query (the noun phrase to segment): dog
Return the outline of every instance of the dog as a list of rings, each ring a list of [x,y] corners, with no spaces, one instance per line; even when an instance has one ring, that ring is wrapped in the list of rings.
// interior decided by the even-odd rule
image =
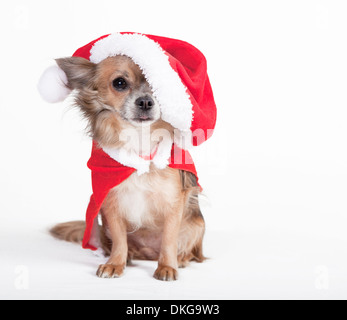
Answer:
[[[199,199],[202,189],[199,183],[195,166],[187,149],[191,146],[197,146],[210,138],[216,124],[217,112],[212,89],[207,72],[206,58],[197,48],[184,41],[151,35],[127,32],[103,36],[78,49],[71,57],[56,60],[56,64],[45,71],[39,81],[38,90],[44,100],[51,103],[64,101],[67,96],[74,93],[74,105],[80,109],[88,124],[88,132],[93,141],[92,154],[87,166],[92,170],[92,184],[93,192],[88,207],[85,221],[76,221],[59,224],[51,229],[51,234],[57,238],[73,242],[82,242],[83,248],[94,250],[101,248],[110,259],[98,268],[97,275],[101,278],[117,278],[123,275],[126,266],[133,259],[158,260],[158,266],[153,277],[163,281],[173,281],[178,279],[178,268],[186,267],[191,261],[202,262],[206,259],[203,253],[203,241],[205,233],[205,222],[200,209]]]
[[[148,171],[140,176],[135,172],[127,179],[109,192],[100,210],[102,224],[99,228],[99,239],[102,249],[109,257],[107,264],[100,265],[96,275],[101,278],[117,278],[122,276],[126,266],[133,259],[158,261],[158,267],[153,275],[157,280],[169,281],[178,280],[178,268],[186,267],[192,260],[200,263],[205,260],[203,253],[203,240],[205,232],[205,222],[199,206],[199,195],[201,190],[193,173],[168,167],[159,169],[152,163]],[[75,104],[82,112],[88,123],[88,131],[93,140],[103,149],[124,150],[135,154],[139,157],[152,154],[158,147],[158,139],[152,137],[157,131],[165,130],[173,140],[175,132],[173,127],[162,119],[159,105],[141,69],[128,56],[118,55],[106,59],[97,64],[78,57],[65,58],[56,60],[58,67],[66,73],[69,89],[75,90]],[[76,221],[57,225],[50,230],[54,237],[68,241],[81,242],[85,229],[85,222]],[[132,141],[121,139],[121,133],[132,130],[138,133]]]

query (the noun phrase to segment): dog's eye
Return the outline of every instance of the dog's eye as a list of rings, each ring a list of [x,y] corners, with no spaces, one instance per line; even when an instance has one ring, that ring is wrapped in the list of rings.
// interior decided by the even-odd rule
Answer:
[[[118,91],[123,91],[127,89],[128,88],[128,84],[127,84],[126,80],[125,80],[122,78],[118,78],[113,81],[113,87]]]

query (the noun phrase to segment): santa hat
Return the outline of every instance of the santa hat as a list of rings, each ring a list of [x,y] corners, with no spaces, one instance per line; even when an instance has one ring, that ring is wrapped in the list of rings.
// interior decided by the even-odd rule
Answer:
[[[211,136],[216,122],[216,107],[207,71],[207,64],[204,55],[196,48],[187,42],[163,37],[134,33],[115,33],[98,39],[77,50],[73,56],[86,59],[94,63],[98,63],[111,56],[122,55],[128,56],[140,67],[156,98],[160,105],[163,120],[169,123],[178,130],[177,140],[182,140],[185,136],[189,141],[176,142],[180,147],[184,147],[191,142],[195,145],[199,145]],[[67,87],[68,81],[64,72],[57,65],[46,70],[39,81],[38,89],[42,97],[48,102],[54,103],[63,101],[71,92]]]

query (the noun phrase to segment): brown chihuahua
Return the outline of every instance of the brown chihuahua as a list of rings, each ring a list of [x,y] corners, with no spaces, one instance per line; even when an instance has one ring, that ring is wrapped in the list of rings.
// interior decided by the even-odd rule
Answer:
[[[153,276],[157,279],[167,281],[177,280],[178,275],[177,268],[186,266],[191,261],[204,262],[202,247],[205,225],[199,206],[198,196],[200,191],[195,175],[189,172],[168,167],[160,168],[152,163],[146,173],[140,175],[136,172],[109,192],[100,210],[102,223],[97,234],[100,246],[109,257],[108,262],[97,269],[97,276],[104,278],[116,278],[122,276],[127,263],[132,259],[159,260],[159,265]],[[160,130],[165,130],[173,141],[175,132],[173,127],[161,118],[160,106],[139,66],[126,56],[118,55],[104,59],[99,63],[93,63],[83,58],[75,57],[57,60],[57,65],[66,73],[68,89],[75,90],[75,103],[81,110],[88,121],[90,134],[94,141],[104,150],[124,150],[140,158],[144,155],[153,155],[158,149],[158,139],[152,137]],[[69,241],[81,242],[85,228],[85,222],[70,222],[55,226],[51,231],[55,237]],[[122,133],[132,129],[139,134],[132,139],[122,139]]]

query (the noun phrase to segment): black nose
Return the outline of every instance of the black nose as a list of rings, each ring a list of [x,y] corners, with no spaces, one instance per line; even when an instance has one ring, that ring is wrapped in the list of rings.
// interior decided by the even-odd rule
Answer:
[[[146,110],[150,110],[154,106],[154,102],[153,99],[148,96],[143,96],[145,97],[141,97],[136,100],[135,103],[140,109],[145,111]]]

